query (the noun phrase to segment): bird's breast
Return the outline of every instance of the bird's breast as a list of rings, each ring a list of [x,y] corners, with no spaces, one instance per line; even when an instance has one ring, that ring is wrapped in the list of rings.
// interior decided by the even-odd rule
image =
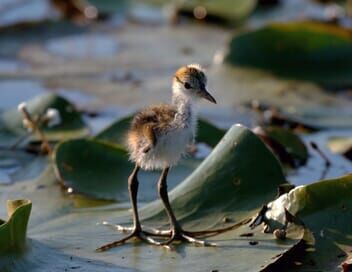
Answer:
[[[171,130],[163,135],[160,135],[159,140],[157,140],[157,143],[156,150],[162,153],[167,153],[178,154],[183,153],[187,145],[193,141],[194,133],[192,128],[190,127],[182,127],[184,128],[180,128],[172,130]]]

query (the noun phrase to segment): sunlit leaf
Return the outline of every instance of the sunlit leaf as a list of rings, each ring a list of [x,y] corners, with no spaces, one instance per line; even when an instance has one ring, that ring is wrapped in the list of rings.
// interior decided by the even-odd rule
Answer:
[[[26,246],[26,242],[27,226],[32,206],[31,201],[27,200],[8,200],[7,203],[8,221],[0,220],[0,256],[12,252],[19,252],[23,250]]]
[[[267,212],[267,216],[280,222],[284,208],[288,209],[291,213],[299,217],[312,232],[314,238],[308,240],[312,248],[307,253],[301,261],[304,264],[293,271],[304,271],[311,269],[322,271],[340,271],[339,264],[349,256],[352,249],[352,241],[351,237],[352,229],[352,216],[351,212],[352,204],[352,174],[350,174],[339,178],[322,181],[308,185],[298,187],[276,200],[270,205],[271,209]]]

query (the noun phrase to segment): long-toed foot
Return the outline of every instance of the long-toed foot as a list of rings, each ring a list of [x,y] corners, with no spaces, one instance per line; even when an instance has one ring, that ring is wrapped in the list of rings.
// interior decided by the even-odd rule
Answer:
[[[171,237],[171,230],[162,230],[160,229],[143,226],[142,227],[142,231],[146,236],[163,237]],[[121,233],[124,233],[133,232],[134,228],[133,226],[126,226],[115,224],[113,224],[107,221],[102,221],[104,222],[98,223],[98,225],[102,225],[107,227],[115,231],[117,231]]]
[[[244,224],[249,222],[250,220],[246,219],[235,224],[221,228],[207,230],[191,231],[184,231],[182,232],[188,236],[199,238],[201,238],[210,237],[218,235],[222,233],[239,227]],[[172,230],[170,229],[162,229],[154,228],[146,226],[142,226],[143,231],[145,235],[156,237],[163,237],[161,238],[169,237],[169,239],[172,235]],[[115,224],[113,224],[107,221],[103,221],[103,222],[97,224],[105,226],[115,231],[122,232],[120,233],[125,233],[132,232],[134,228],[133,226],[126,226]]]
[[[247,218],[234,224],[225,227],[213,229],[206,230],[192,231],[187,231],[185,230],[182,232],[188,236],[199,238],[212,237],[228,231],[236,229],[250,222],[252,218]],[[167,230],[165,229],[153,228],[146,226],[142,226],[143,231],[145,235],[157,237],[172,237],[172,229]],[[97,224],[105,226],[113,230],[123,233],[132,232],[135,227],[129,226],[117,225],[110,223],[107,220]]]
[[[142,230],[137,228],[133,228],[131,233],[125,237],[121,239],[104,245],[96,249],[97,252],[101,252],[106,251],[108,250],[124,244],[128,241],[133,239],[137,239],[153,245],[160,245],[160,242],[155,240],[152,238],[148,236],[148,233]]]
[[[148,230],[137,230],[133,227],[129,227],[120,225],[115,225],[110,223],[104,220],[101,224],[110,228],[117,231],[124,233],[131,232],[131,234],[121,239],[105,245],[100,247],[95,251],[102,252],[121,245],[130,240],[135,238],[143,241],[153,245],[162,246],[169,248],[173,242],[185,242],[194,244],[198,246],[217,246],[213,243],[198,239],[198,237],[212,236],[218,234],[219,230],[215,230],[192,232],[180,230],[173,231],[171,230],[163,230],[152,228],[145,228]],[[163,241],[158,241],[153,239],[150,236],[163,238]]]
[[[195,232],[195,233],[184,231],[181,229],[175,229],[177,230],[168,231],[171,232],[171,237],[165,241],[159,242],[159,244],[157,245],[164,246],[168,248],[169,248],[172,243],[175,242],[181,242],[191,243],[197,246],[218,246],[214,243],[203,240],[198,239],[197,236],[203,236]]]

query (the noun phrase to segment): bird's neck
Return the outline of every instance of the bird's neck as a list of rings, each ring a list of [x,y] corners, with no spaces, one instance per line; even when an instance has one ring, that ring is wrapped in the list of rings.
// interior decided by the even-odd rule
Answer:
[[[196,120],[196,116],[192,102],[192,98],[176,90],[176,91],[173,92],[172,103],[176,109],[177,112],[175,118],[175,122],[184,127],[195,127]]]

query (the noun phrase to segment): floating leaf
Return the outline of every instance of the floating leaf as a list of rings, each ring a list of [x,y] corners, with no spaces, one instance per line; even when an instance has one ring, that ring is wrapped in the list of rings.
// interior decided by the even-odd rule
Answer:
[[[31,201],[27,200],[8,200],[7,205],[8,217],[9,217],[8,221],[0,220],[0,255],[6,254],[10,252],[18,252],[24,249],[26,244],[26,240],[27,226],[31,210],[32,205]]]
[[[53,108],[59,111],[61,120],[60,124],[50,127],[43,125],[42,128],[48,139],[52,141],[56,141],[68,138],[75,138],[87,135],[89,131],[82,118],[73,105],[65,99],[52,93],[45,93],[47,94],[40,95],[30,100],[26,103],[29,113],[35,118],[45,113],[46,109]],[[26,131],[22,124],[23,116],[16,108],[3,113],[0,117],[2,132],[16,136],[22,136],[26,134]]]
[[[124,145],[125,141],[125,137],[128,130],[132,121],[133,116],[127,116],[114,122],[105,129],[98,134],[97,134],[95,138],[99,140],[115,143],[120,145]]]
[[[58,173],[68,187],[74,188],[74,192],[83,193],[89,196],[104,199],[118,199],[125,196],[127,187],[127,179],[132,169],[133,165],[129,163],[127,154],[124,149],[107,144],[92,140],[81,139],[62,142],[57,148],[55,152],[55,160]]]
[[[351,212],[352,204],[352,174],[339,178],[322,181],[304,186],[300,186],[292,190],[270,204],[271,209],[267,212],[267,216],[282,223],[282,215],[285,207],[291,213],[299,217],[305,223],[306,227],[312,231],[314,238],[308,240],[312,248],[303,258],[301,267],[296,267],[295,271],[306,271],[307,268],[322,271],[340,271],[339,264],[350,255],[352,248],[352,240],[350,236],[352,232],[352,216]]]
[[[109,229],[95,224],[110,218],[127,223],[130,219],[130,215],[113,205],[79,209],[73,207],[74,197],[62,194],[56,183],[53,171],[50,167],[38,180],[29,181],[20,194],[37,199],[34,207],[37,211],[31,220],[30,236],[32,240],[29,251],[14,262],[1,262],[0,267],[20,272],[23,267],[30,269],[60,271],[74,267],[90,271],[117,271],[133,271],[140,268],[151,271],[164,271],[166,266],[171,267],[176,270],[186,270],[191,266],[203,271],[218,269],[222,271],[229,267],[241,271],[258,271],[279,262],[283,257],[299,245],[304,234],[301,228],[291,227],[287,233],[287,240],[277,241],[273,235],[263,233],[259,228],[253,231],[244,223],[237,228],[211,239],[219,245],[216,249],[211,247],[177,246],[176,252],[163,250],[142,244],[125,245],[109,252],[99,254],[94,252],[95,248],[103,243],[119,237]],[[216,225],[225,225],[251,218],[262,204],[271,199],[276,193],[277,185],[283,183],[284,179],[281,168],[274,156],[250,130],[240,126],[234,126],[199,168],[174,190],[170,194],[173,206],[184,227],[189,230],[203,228]],[[141,209],[141,214],[144,218],[143,223],[158,227],[164,222],[163,206],[157,201]],[[11,197],[19,194],[19,184],[15,184],[6,194]],[[250,258],[251,262],[243,262],[244,258]],[[226,215],[229,220],[221,221]],[[251,235],[242,235],[250,231]],[[257,171],[249,171],[255,167]],[[40,190],[35,189],[44,185]]]
[[[76,193],[82,193],[91,197],[109,200],[128,200],[127,184],[128,176],[132,173],[133,164],[129,162],[126,150],[116,145],[92,139],[77,139],[63,142],[59,144],[55,152],[55,160],[57,172],[67,187],[71,187]],[[156,185],[150,182],[156,182],[160,174],[156,171],[141,172],[140,179],[143,183],[140,190],[144,192],[142,200],[150,200],[156,197]],[[199,164],[199,160],[187,159],[174,168],[171,176],[171,186],[173,186],[185,177]]]
[[[309,22],[296,22],[292,23],[277,23],[266,26],[254,31],[244,32],[237,35],[231,40],[229,53],[225,59],[232,64],[236,65],[254,67],[268,70],[280,76],[297,79],[313,81],[333,87],[344,87],[352,85],[352,36],[350,31],[332,25]]]

